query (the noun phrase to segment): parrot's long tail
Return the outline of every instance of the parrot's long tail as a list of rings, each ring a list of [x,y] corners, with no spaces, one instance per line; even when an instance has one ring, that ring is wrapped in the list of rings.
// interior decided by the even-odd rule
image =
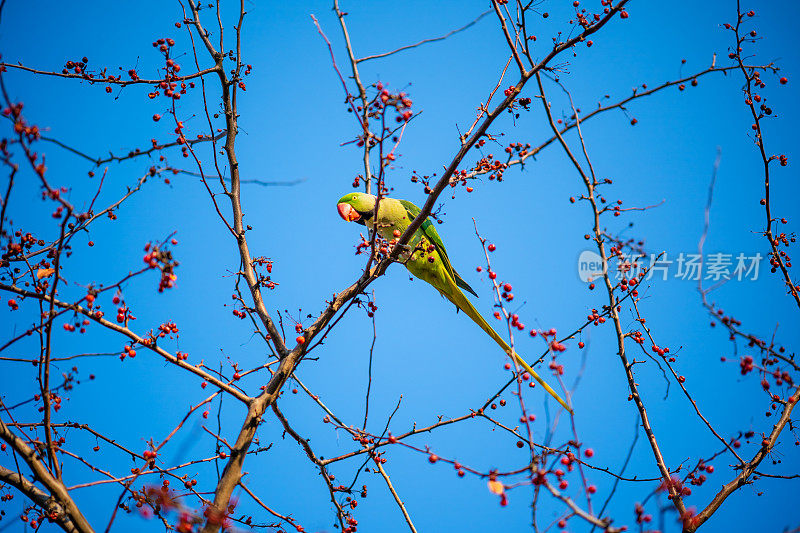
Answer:
[[[523,367],[538,383],[572,415],[573,409],[554,391],[550,385],[546,383],[530,365],[507,344],[504,340],[488,323],[472,304],[458,288],[454,286],[450,294],[442,294],[446,297],[466,314],[490,336],[505,352],[515,359],[517,363]]]

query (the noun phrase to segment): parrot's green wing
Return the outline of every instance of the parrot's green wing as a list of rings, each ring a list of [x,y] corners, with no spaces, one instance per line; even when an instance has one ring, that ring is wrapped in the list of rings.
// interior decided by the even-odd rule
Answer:
[[[474,296],[479,297],[476,293],[461,277],[454,269],[451,264],[444,245],[430,218],[426,218],[420,228],[426,238],[438,251],[444,265],[455,281],[457,286],[469,292]],[[409,217],[409,222],[415,218],[421,213],[421,209],[412,203],[406,200],[399,200],[406,210]]]

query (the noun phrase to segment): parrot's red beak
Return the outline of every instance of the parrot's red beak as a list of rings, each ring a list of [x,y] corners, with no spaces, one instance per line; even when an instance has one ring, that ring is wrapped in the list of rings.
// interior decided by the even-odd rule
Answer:
[[[361,216],[359,214],[350,204],[344,203],[339,203],[337,206],[338,213],[344,220],[349,222],[358,220]]]

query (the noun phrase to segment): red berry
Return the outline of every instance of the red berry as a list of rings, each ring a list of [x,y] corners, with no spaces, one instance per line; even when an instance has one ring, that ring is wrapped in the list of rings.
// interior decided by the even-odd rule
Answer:
[[[296,342],[299,344],[304,344],[306,339],[301,335],[296,338]]]
[[[784,77],[781,77],[779,81],[781,84],[785,84],[788,83],[788,78]]]
[[[493,244],[489,244],[487,248],[488,250],[488,251],[492,252],[496,250],[496,246]]]

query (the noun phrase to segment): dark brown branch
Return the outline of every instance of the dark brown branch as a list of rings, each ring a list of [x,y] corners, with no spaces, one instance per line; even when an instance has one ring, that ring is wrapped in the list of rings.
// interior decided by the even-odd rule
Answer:
[[[141,84],[157,85],[166,80],[170,82],[179,82],[193,79],[213,73],[219,70],[218,66],[211,67],[189,75],[183,76],[171,76],[167,79],[144,79],[128,80],[101,78],[91,78],[85,73],[78,74],[72,73],[66,73],[36,69],[18,64],[0,62],[0,68],[5,67],[24,71],[35,74],[70,79],[76,79],[88,82],[91,84],[111,84],[123,86]]]
[[[33,292],[24,290],[17,287],[0,283],[0,289],[28,298],[51,302],[57,307],[71,310],[83,315],[109,329],[126,336],[134,342],[155,352],[169,362],[193,373],[226,392],[243,403],[248,404],[252,399],[244,393],[197,367],[179,359],[154,343],[148,343],[145,339],[124,326],[109,321],[97,315],[93,312],[77,304],[71,304]]]
[[[494,121],[508,106],[512,104],[528,80],[540,71],[547,68],[550,61],[563,51],[568,49],[600,29],[618,13],[624,7],[628,0],[622,0],[597,22],[576,36],[556,45],[539,63],[523,74],[511,93],[491,112],[487,114],[480,125],[463,144],[432,190],[420,213],[409,225],[398,241],[397,245],[390,256],[390,260],[396,260],[403,247],[431,213],[439,196],[449,184],[452,176],[463,159],[469,151],[487,131],[489,127]]]
[[[487,10],[479,15],[479,16],[469,23],[462,27],[451,31],[446,34],[439,37],[424,39],[414,44],[403,46],[391,51],[387,52],[363,57],[356,60],[357,63],[365,62],[370,60],[384,58],[400,52],[418,47],[426,44],[444,40],[453,35],[459,33],[468,29],[474,25],[491,12],[491,10]]]
[[[279,409],[275,402],[271,406],[276,416],[283,426],[285,432],[289,434],[303,449],[310,460],[317,466],[329,492],[331,500],[337,511],[337,518],[339,522],[339,526],[344,529],[345,512],[336,499],[335,490],[332,484],[325,465],[314,453],[309,444],[308,440],[304,439],[290,426],[288,421]]]
[[[48,493],[38,488],[24,477],[10,470],[0,466],[0,481],[13,486],[34,503],[46,511],[49,516],[56,516],[55,521],[62,529],[68,533],[77,533],[81,531],[73,523],[71,518],[66,512],[65,507]]]
[[[0,419],[0,438],[8,444],[25,462],[39,481],[44,485],[51,496],[63,510],[62,519],[59,524],[70,522],[72,527],[66,531],[78,531],[82,533],[93,533],[93,529],[70,496],[62,482],[55,478],[41,461],[39,454],[33,449],[26,445],[24,441],[12,433],[6,424]],[[23,487],[23,481],[17,473],[17,482]],[[33,497],[36,493],[31,492]]]
[[[773,427],[771,432],[759,450],[750,461],[745,464],[738,475],[731,481],[725,484],[708,505],[697,515],[691,518],[685,529],[688,533],[693,533],[701,525],[709,519],[729,496],[738,489],[747,484],[750,477],[764,458],[768,456],[777,442],[778,438],[786,425],[790,422],[791,414],[795,406],[800,399],[800,388],[797,388],[791,397],[787,400],[780,418]]]
[[[657,441],[634,377],[632,367],[627,358],[625,346],[625,336],[617,309],[618,303],[614,294],[614,287],[610,279],[609,273],[605,271],[602,277],[608,297],[608,304],[615,330],[619,357],[625,373],[632,398],[636,406],[655,459],[656,463],[675,506],[683,516],[686,510],[682,500],[671,482],[670,473]],[[596,181],[587,175],[567,144],[557,127],[552,115],[541,80],[541,75],[536,74],[539,93],[550,126],[566,154],[579,174],[585,186],[593,214],[593,227],[594,237],[602,263],[608,265],[608,257],[601,232],[600,219],[600,213],[595,196]],[[581,144],[585,148],[582,137]],[[576,115],[576,122],[580,120]]]

